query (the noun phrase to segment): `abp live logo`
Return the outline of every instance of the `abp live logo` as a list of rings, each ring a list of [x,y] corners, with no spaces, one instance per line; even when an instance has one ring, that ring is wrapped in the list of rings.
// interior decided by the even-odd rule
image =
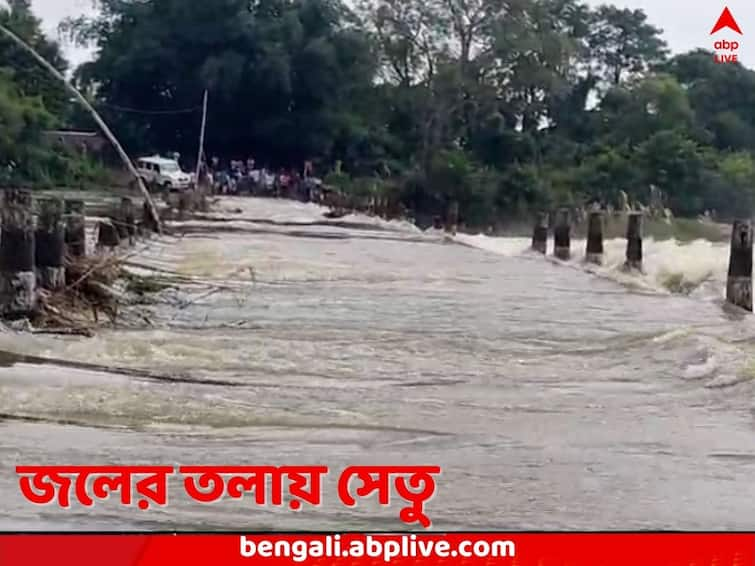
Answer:
[[[728,63],[734,63],[738,62],[738,57],[737,52],[740,46],[738,41],[724,39],[715,41],[714,46],[714,61],[719,64]],[[726,29],[735,32],[740,35],[743,35],[739,26],[728,7],[725,7],[722,13],[711,32],[711,36]]]

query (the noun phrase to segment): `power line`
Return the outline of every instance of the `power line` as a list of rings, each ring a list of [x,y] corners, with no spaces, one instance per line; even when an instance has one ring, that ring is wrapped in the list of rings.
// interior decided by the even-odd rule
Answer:
[[[121,112],[148,115],[172,115],[193,113],[201,111],[203,107],[199,106],[185,109],[171,110],[143,110],[125,107],[104,103],[98,103],[98,106],[100,106]]]

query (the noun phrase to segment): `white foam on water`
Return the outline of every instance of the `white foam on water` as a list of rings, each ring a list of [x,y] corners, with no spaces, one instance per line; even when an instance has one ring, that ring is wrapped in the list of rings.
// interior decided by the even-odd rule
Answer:
[[[675,240],[659,241],[647,237],[644,241],[644,256],[643,273],[624,271],[626,242],[623,238],[605,241],[604,263],[601,267],[584,264],[586,240],[572,240],[573,257],[568,263],[574,265],[582,265],[585,271],[612,279],[625,286],[663,293],[690,294],[702,291],[705,296],[712,292],[717,297],[722,295],[728,266],[728,245],[700,239],[686,244]],[[530,253],[530,239],[491,237],[484,235],[458,235],[455,239],[458,243],[508,257],[522,256]],[[552,241],[548,259],[552,261]]]
[[[392,231],[412,233],[417,234],[421,234],[422,230],[412,223],[406,220],[386,220],[380,217],[366,215],[358,213],[354,213],[344,217],[340,221],[369,225]]]
[[[524,238],[492,237],[480,234],[476,235],[458,234],[455,238],[456,242],[472,247],[509,257],[513,257],[523,255],[529,251],[531,244],[531,240]]]
[[[247,217],[262,218],[275,222],[311,222],[323,220],[323,215],[328,209],[313,203],[302,203],[290,200],[280,199],[271,199],[248,197],[219,197],[211,212],[206,216],[213,217],[225,217],[231,214]]]
[[[715,374],[719,367],[719,363],[715,356],[711,356],[704,362],[700,364],[689,365],[685,368],[683,377],[687,380],[697,380],[705,378]]]
[[[676,329],[666,332],[659,336],[655,337],[652,341],[654,344],[661,345],[667,344],[677,340],[680,340],[689,337],[694,331],[690,328],[679,328],[681,329]]]
[[[644,241],[644,250],[643,273],[629,274],[634,278],[639,279],[649,287],[659,291],[677,294],[691,294],[702,290],[706,296],[710,290],[715,297],[722,295],[728,267],[728,249],[726,245],[699,239],[689,243],[681,243],[675,240],[659,241],[649,238]],[[606,241],[605,270],[613,274],[620,280],[628,274],[623,272],[626,242],[622,239]],[[706,288],[705,283],[711,283]]]

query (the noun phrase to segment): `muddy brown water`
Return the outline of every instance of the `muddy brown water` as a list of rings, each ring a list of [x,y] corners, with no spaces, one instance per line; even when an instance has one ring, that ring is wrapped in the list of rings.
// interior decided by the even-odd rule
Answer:
[[[92,339],[0,333],[0,471],[0,528],[28,530],[401,529],[398,504],[382,510],[373,501],[351,510],[338,503],[334,484],[341,469],[354,464],[441,465],[437,496],[426,506],[436,529],[751,529],[755,524],[755,448],[753,420],[753,320],[722,308],[720,296],[726,261],[725,245],[648,242],[648,272],[641,276],[619,275],[621,242],[608,243],[609,264],[591,274],[576,258],[566,265],[525,253],[527,241],[460,236],[455,243],[397,222],[370,229],[371,219],[356,218],[354,225],[320,226],[321,211],[312,206],[254,199],[227,199],[221,217],[240,207],[239,221],[187,223],[186,236],[145,243],[140,262],[193,278],[197,284],[166,293],[166,300],[151,308],[153,328],[106,331]],[[168,507],[145,512],[104,501],[92,509],[31,506],[19,493],[15,466],[56,464],[279,465],[329,465],[323,507],[301,511],[257,507],[247,500],[204,505],[190,502],[174,480]],[[689,294],[669,293],[678,282]]]

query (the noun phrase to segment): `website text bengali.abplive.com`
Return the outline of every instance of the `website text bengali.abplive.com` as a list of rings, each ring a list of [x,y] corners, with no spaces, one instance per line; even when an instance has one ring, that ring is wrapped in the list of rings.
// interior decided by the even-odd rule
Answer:
[[[288,558],[297,563],[302,563],[312,558],[379,558],[388,563],[395,558],[436,558],[440,560],[464,558],[511,558],[516,556],[516,544],[509,540],[488,540],[489,537],[451,542],[447,540],[414,535],[379,535],[349,536],[347,541],[340,535],[326,535],[328,536],[294,538],[285,540],[240,536],[240,556],[247,558],[268,558],[275,559]]]

